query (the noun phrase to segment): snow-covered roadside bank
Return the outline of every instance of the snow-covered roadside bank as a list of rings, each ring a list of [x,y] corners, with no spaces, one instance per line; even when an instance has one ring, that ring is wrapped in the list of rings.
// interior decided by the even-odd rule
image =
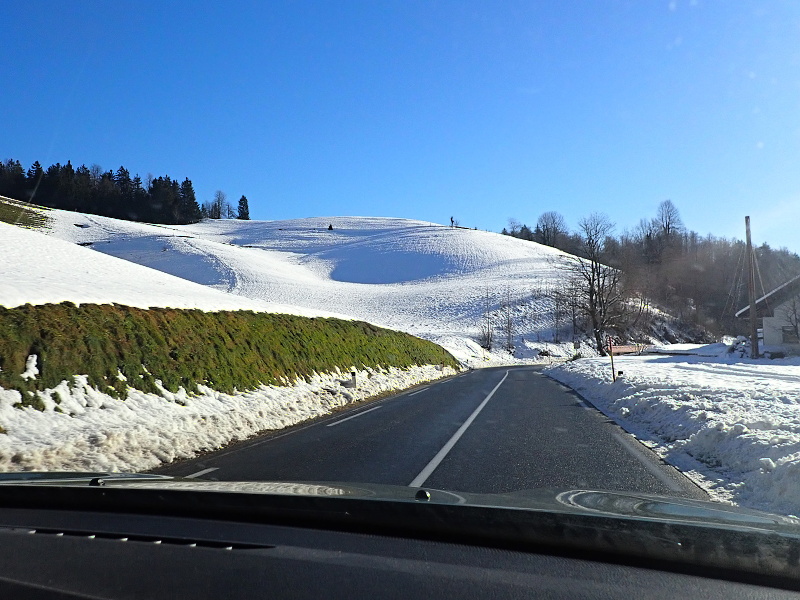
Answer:
[[[556,343],[547,341],[538,342],[522,340],[518,347],[514,349],[513,354],[500,347],[496,347],[489,351],[485,350],[475,340],[461,336],[441,336],[420,334],[420,336],[443,347],[462,364],[473,369],[508,366],[541,365],[549,365],[560,364],[573,357],[577,350],[584,356],[597,356],[597,351],[585,340],[576,351],[572,341]]]
[[[41,393],[46,406],[44,411],[13,406],[20,400],[19,392],[0,389],[0,425],[5,432],[0,434],[0,471],[57,470],[82,471],[144,471],[178,459],[189,458],[202,451],[216,449],[234,441],[245,439],[261,431],[280,429],[330,412],[338,407],[385,392],[405,389],[416,384],[441,378],[456,373],[452,368],[427,365],[408,369],[364,370],[357,372],[357,388],[347,388],[342,384],[350,378],[349,372],[318,375],[286,387],[262,386],[256,390],[229,395],[205,388],[193,395],[164,391],[161,396],[132,390],[124,401],[116,399],[87,386],[85,377],[78,377],[69,385],[65,382],[54,389]]]
[[[632,356],[615,358],[616,369],[625,373],[613,384],[608,358],[583,359],[548,369],[544,373],[576,390],[607,415],[701,485],[713,498],[775,513],[800,515],[800,359],[754,361],[729,357],[673,356]]]

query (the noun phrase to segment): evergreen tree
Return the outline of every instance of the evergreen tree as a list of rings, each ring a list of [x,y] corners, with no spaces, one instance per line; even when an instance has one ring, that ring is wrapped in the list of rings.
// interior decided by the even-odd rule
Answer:
[[[58,181],[59,182],[58,189],[59,187],[58,193],[61,198],[71,203],[74,195],[75,172],[70,160],[60,169]]]
[[[44,174],[44,171],[37,159],[28,170],[26,176],[26,192],[24,200],[34,202],[38,187]]]
[[[246,197],[242,196],[238,209],[227,202],[223,191],[217,191],[212,201],[202,208],[198,204],[192,182],[187,178],[181,183],[166,176],[156,178],[148,173],[146,186],[139,175],[132,178],[129,170],[122,165],[115,171],[105,171],[97,163],[87,167],[84,163],[75,170],[70,161],[63,165],[57,162],[46,169],[36,160],[26,172],[18,160],[8,159],[0,161],[0,195],[24,201],[31,201],[44,206],[96,214],[129,220],[171,224],[193,223],[205,218],[250,218]]]
[[[121,165],[115,174],[114,179],[119,195],[121,201],[123,205],[129,205],[133,199],[133,183],[129,171],[122,166]]]
[[[238,203],[238,213],[236,218],[242,220],[250,220],[249,208],[248,203],[246,196],[242,195]]]
[[[122,206],[121,218],[137,221],[142,219],[141,215],[147,212],[149,201],[148,192],[144,189],[141,177],[137,174],[132,180],[133,195],[131,204],[127,206]]]
[[[37,203],[47,206],[72,210],[71,206],[67,205],[59,195],[59,184],[61,167],[60,163],[55,163],[46,169],[42,178],[39,186]]]
[[[151,183],[150,190],[150,200],[149,204],[150,212],[149,220],[153,222],[176,224],[180,222],[181,205],[180,186],[168,176],[155,178]]]
[[[73,201],[76,210],[83,212],[88,212],[91,206],[92,199],[94,194],[94,185],[90,170],[83,164],[75,170],[75,174],[73,190]]]
[[[200,207],[197,202],[192,182],[186,177],[180,187],[180,193],[181,211],[179,223],[184,224],[197,222],[203,218]]]
[[[115,180],[115,176],[113,171],[109,170],[101,174],[99,180],[96,184],[92,212],[106,216],[113,217],[118,214],[122,205],[119,192]]]
[[[4,195],[16,199],[24,199],[26,184],[25,172],[21,164],[17,161],[9,159],[0,164],[0,195]]]

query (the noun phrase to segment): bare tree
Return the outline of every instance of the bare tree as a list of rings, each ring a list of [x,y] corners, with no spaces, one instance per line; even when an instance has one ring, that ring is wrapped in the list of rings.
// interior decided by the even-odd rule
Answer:
[[[535,241],[549,246],[556,247],[561,237],[567,233],[567,228],[566,223],[563,217],[560,213],[553,211],[548,211],[539,216],[536,226],[537,238]]]
[[[522,224],[515,218],[512,217],[508,219],[508,231],[511,236],[517,236],[522,226]]]
[[[102,176],[103,172],[102,168],[99,164],[93,163],[89,169],[91,178],[95,183],[99,182]],[[148,190],[152,180],[152,175],[148,174],[149,179],[147,180]]]
[[[225,209],[227,196],[223,191],[217,190],[214,195],[214,198],[209,206],[209,217],[213,219],[220,219],[224,217],[226,212]]]
[[[785,316],[785,324],[793,329],[793,336],[794,340],[800,339],[800,299],[795,296],[789,301]]]
[[[604,255],[608,237],[612,234],[614,226],[604,214],[594,213],[578,222],[581,236],[581,256],[571,260],[568,267],[580,291],[580,308],[586,317],[591,327],[597,350],[601,355],[605,355],[605,336],[609,327],[625,313],[624,295],[621,283],[621,271],[604,264]]]
[[[551,316],[552,320],[552,340],[558,344],[561,340],[561,336],[568,323],[571,327],[571,335],[573,342],[581,327],[585,292],[583,280],[576,275],[575,270],[576,265],[572,262],[568,262],[566,267],[567,277],[562,278],[554,285],[547,288],[543,295],[550,300],[552,308]],[[565,270],[564,262],[560,261],[552,263],[560,270]]]
[[[552,302],[553,343],[560,343],[560,336],[568,310],[568,298],[561,286],[550,289],[548,294]]]
[[[490,292],[488,284],[485,289],[484,306],[484,313],[481,320],[481,329],[479,341],[480,345],[487,350],[491,350],[493,342],[493,326],[491,318],[491,305]]]
[[[671,200],[667,199],[660,203],[657,210],[656,222],[661,234],[665,239],[669,240],[683,231],[684,227],[678,210]]]
[[[512,304],[510,288],[508,286],[506,289],[503,307],[503,331],[505,338],[505,348],[509,353],[513,353],[514,349],[513,339],[514,331],[514,325],[512,309]]]

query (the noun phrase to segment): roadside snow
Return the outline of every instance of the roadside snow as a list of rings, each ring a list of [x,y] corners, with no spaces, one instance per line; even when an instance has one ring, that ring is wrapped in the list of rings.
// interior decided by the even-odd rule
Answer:
[[[423,366],[408,369],[362,370],[357,373],[358,388],[344,388],[350,377],[339,372],[314,376],[286,387],[262,386],[256,390],[228,395],[202,386],[198,394],[187,394],[182,388],[176,395],[164,390],[160,396],[131,390],[124,400],[115,399],[87,385],[86,376],[76,376],[72,382],[64,381],[55,388],[38,393],[46,407],[44,411],[14,406],[21,400],[20,392],[0,389],[0,425],[5,432],[0,434],[0,471],[58,470],[79,471],[144,471],[178,459],[190,458],[203,451],[217,449],[233,441],[241,440],[266,430],[275,430],[329,413],[337,408],[384,392],[403,389],[419,383],[455,374],[450,367]]]
[[[624,374],[613,383],[609,358],[583,359],[545,370],[548,375],[574,389],[670,463],[682,470],[717,499],[776,513],[800,515],[800,358],[777,360],[748,360],[724,354],[716,357],[698,356],[615,356],[615,367]]]
[[[731,346],[727,343],[719,342],[710,344],[671,344],[656,346],[652,346],[647,349],[648,353],[664,354],[671,355],[689,355],[715,357],[726,354]]]
[[[37,375],[39,374],[39,370],[37,364],[38,359],[37,355],[29,355],[26,360],[26,367],[24,372],[20,375],[22,379],[27,380],[35,380]]]

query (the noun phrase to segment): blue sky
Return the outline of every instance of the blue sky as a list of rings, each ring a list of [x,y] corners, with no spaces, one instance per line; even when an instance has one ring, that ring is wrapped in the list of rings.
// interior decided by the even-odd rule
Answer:
[[[746,213],[752,216],[755,241],[800,250],[800,2],[686,0],[546,2],[379,2],[43,2],[3,2],[4,90],[0,97],[0,158],[16,158],[27,168],[34,160],[128,168],[133,173],[191,178],[201,202],[221,188],[233,203],[245,193],[254,219],[341,215],[398,216],[446,223],[453,214],[463,225],[499,231],[511,216],[532,225],[544,210],[561,211],[570,226],[593,211],[605,211],[622,231],[653,215],[660,200],[672,199],[689,229],[742,238]]]

